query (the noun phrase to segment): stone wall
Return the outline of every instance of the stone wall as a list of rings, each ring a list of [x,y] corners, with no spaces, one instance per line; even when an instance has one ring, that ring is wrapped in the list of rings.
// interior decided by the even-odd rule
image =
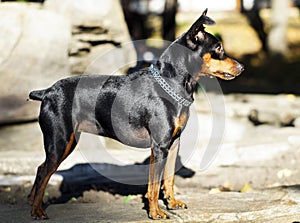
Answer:
[[[118,0],[87,0],[83,1],[77,0],[46,0],[44,4],[22,3],[0,3],[0,81],[2,85],[0,89],[0,125],[37,119],[39,103],[27,102],[28,94],[31,90],[48,87],[59,79],[76,74],[90,73],[99,74],[109,74],[116,71],[124,72],[130,65],[135,63],[136,57],[134,48],[130,41],[130,37],[123,17],[123,13]]]
[[[64,0],[62,4],[60,0],[47,0],[45,3],[44,9],[52,11],[69,19],[72,25],[72,38],[70,46],[70,56],[71,72],[74,74],[81,74],[86,72],[91,73],[111,73],[116,71],[125,72],[128,68],[128,64],[136,62],[136,58],[135,51],[132,44],[124,44],[129,42],[130,38],[124,18],[121,6],[118,0],[109,1],[105,0],[86,0],[83,5],[82,0]]]

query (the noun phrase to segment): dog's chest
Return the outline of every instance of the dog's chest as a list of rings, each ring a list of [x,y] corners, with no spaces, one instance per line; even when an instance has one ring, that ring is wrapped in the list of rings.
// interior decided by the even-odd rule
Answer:
[[[172,136],[173,137],[174,137],[182,132],[182,131],[185,127],[188,120],[188,115],[187,113],[183,113],[181,114],[177,117],[175,118],[174,123],[174,130]]]

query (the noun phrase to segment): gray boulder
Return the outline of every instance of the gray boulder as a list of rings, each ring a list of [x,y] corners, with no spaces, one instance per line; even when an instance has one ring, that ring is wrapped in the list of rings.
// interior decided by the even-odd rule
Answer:
[[[43,7],[47,10],[53,11],[66,17],[72,22],[72,40],[70,46],[70,61],[72,74],[92,73],[97,74],[109,74],[113,71],[117,71],[120,73],[124,73],[130,66],[136,62],[136,53],[133,45],[130,41],[130,37],[119,0],[84,0],[64,0],[63,2],[60,0],[46,0]],[[101,57],[101,61],[97,59]]]
[[[41,10],[39,4],[0,3],[0,10],[0,45],[0,82],[2,86],[0,90],[0,124],[24,121],[36,118],[38,103],[34,103],[26,102],[29,92],[34,89],[45,88],[69,73],[68,49],[71,33],[71,25],[65,18],[50,11]]]
[[[86,26],[105,25],[109,25],[113,23],[109,15],[109,13],[114,12],[118,12],[119,6],[118,1],[112,0],[109,1],[105,0],[84,0],[86,1],[78,0],[63,0],[65,1],[57,0],[46,0],[44,4],[44,9],[55,11],[55,12],[71,19],[73,26]],[[112,13],[111,17],[115,17],[114,21],[118,21],[118,13]]]

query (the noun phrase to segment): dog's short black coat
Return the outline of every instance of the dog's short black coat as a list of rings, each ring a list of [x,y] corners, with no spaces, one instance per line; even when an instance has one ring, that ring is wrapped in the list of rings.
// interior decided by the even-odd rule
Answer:
[[[51,175],[55,172],[62,161],[73,151],[82,132],[87,132],[113,138],[127,145],[142,148],[151,148],[149,179],[147,197],[149,201],[149,216],[154,219],[167,218],[167,214],[158,207],[158,200],[161,181],[169,209],[186,208],[184,203],[175,199],[173,190],[174,180],[174,168],[180,140],[180,136],[187,122],[189,115],[189,107],[181,104],[172,98],[165,92],[154,78],[150,70],[146,68],[137,72],[121,76],[90,75],[73,77],[60,80],[50,87],[44,90],[33,91],[29,94],[30,99],[42,101],[39,117],[39,122],[44,138],[44,144],[46,155],[46,160],[38,169],[36,179],[29,197],[32,208],[31,214],[33,218],[46,219],[48,214],[42,209],[43,194]],[[243,65],[225,55],[221,42],[212,35],[206,32],[203,25],[211,25],[215,22],[206,16],[207,10],[205,10],[198,20],[193,24],[189,30],[176,40],[166,49],[157,62],[156,67],[160,74],[177,94],[189,101],[193,102],[193,94],[197,88],[197,82],[201,76],[214,76],[229,80],[239,75],[243,70]]]

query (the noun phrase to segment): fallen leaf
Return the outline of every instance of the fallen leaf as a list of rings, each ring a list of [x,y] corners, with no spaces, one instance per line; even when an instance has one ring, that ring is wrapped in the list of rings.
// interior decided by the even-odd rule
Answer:
[[[288,100],[293,101],[297,98],[294,94],[287,94],[286,97]]]
[[[128,196],[124,198],[124,203],[126,203],[130,202],[130,201],[132,198],[131,194],[130,196],[129,194]]]
[[[242,193],[244,193],[252,191],[254,189],[247,183],[245,183],[240,191]]]

